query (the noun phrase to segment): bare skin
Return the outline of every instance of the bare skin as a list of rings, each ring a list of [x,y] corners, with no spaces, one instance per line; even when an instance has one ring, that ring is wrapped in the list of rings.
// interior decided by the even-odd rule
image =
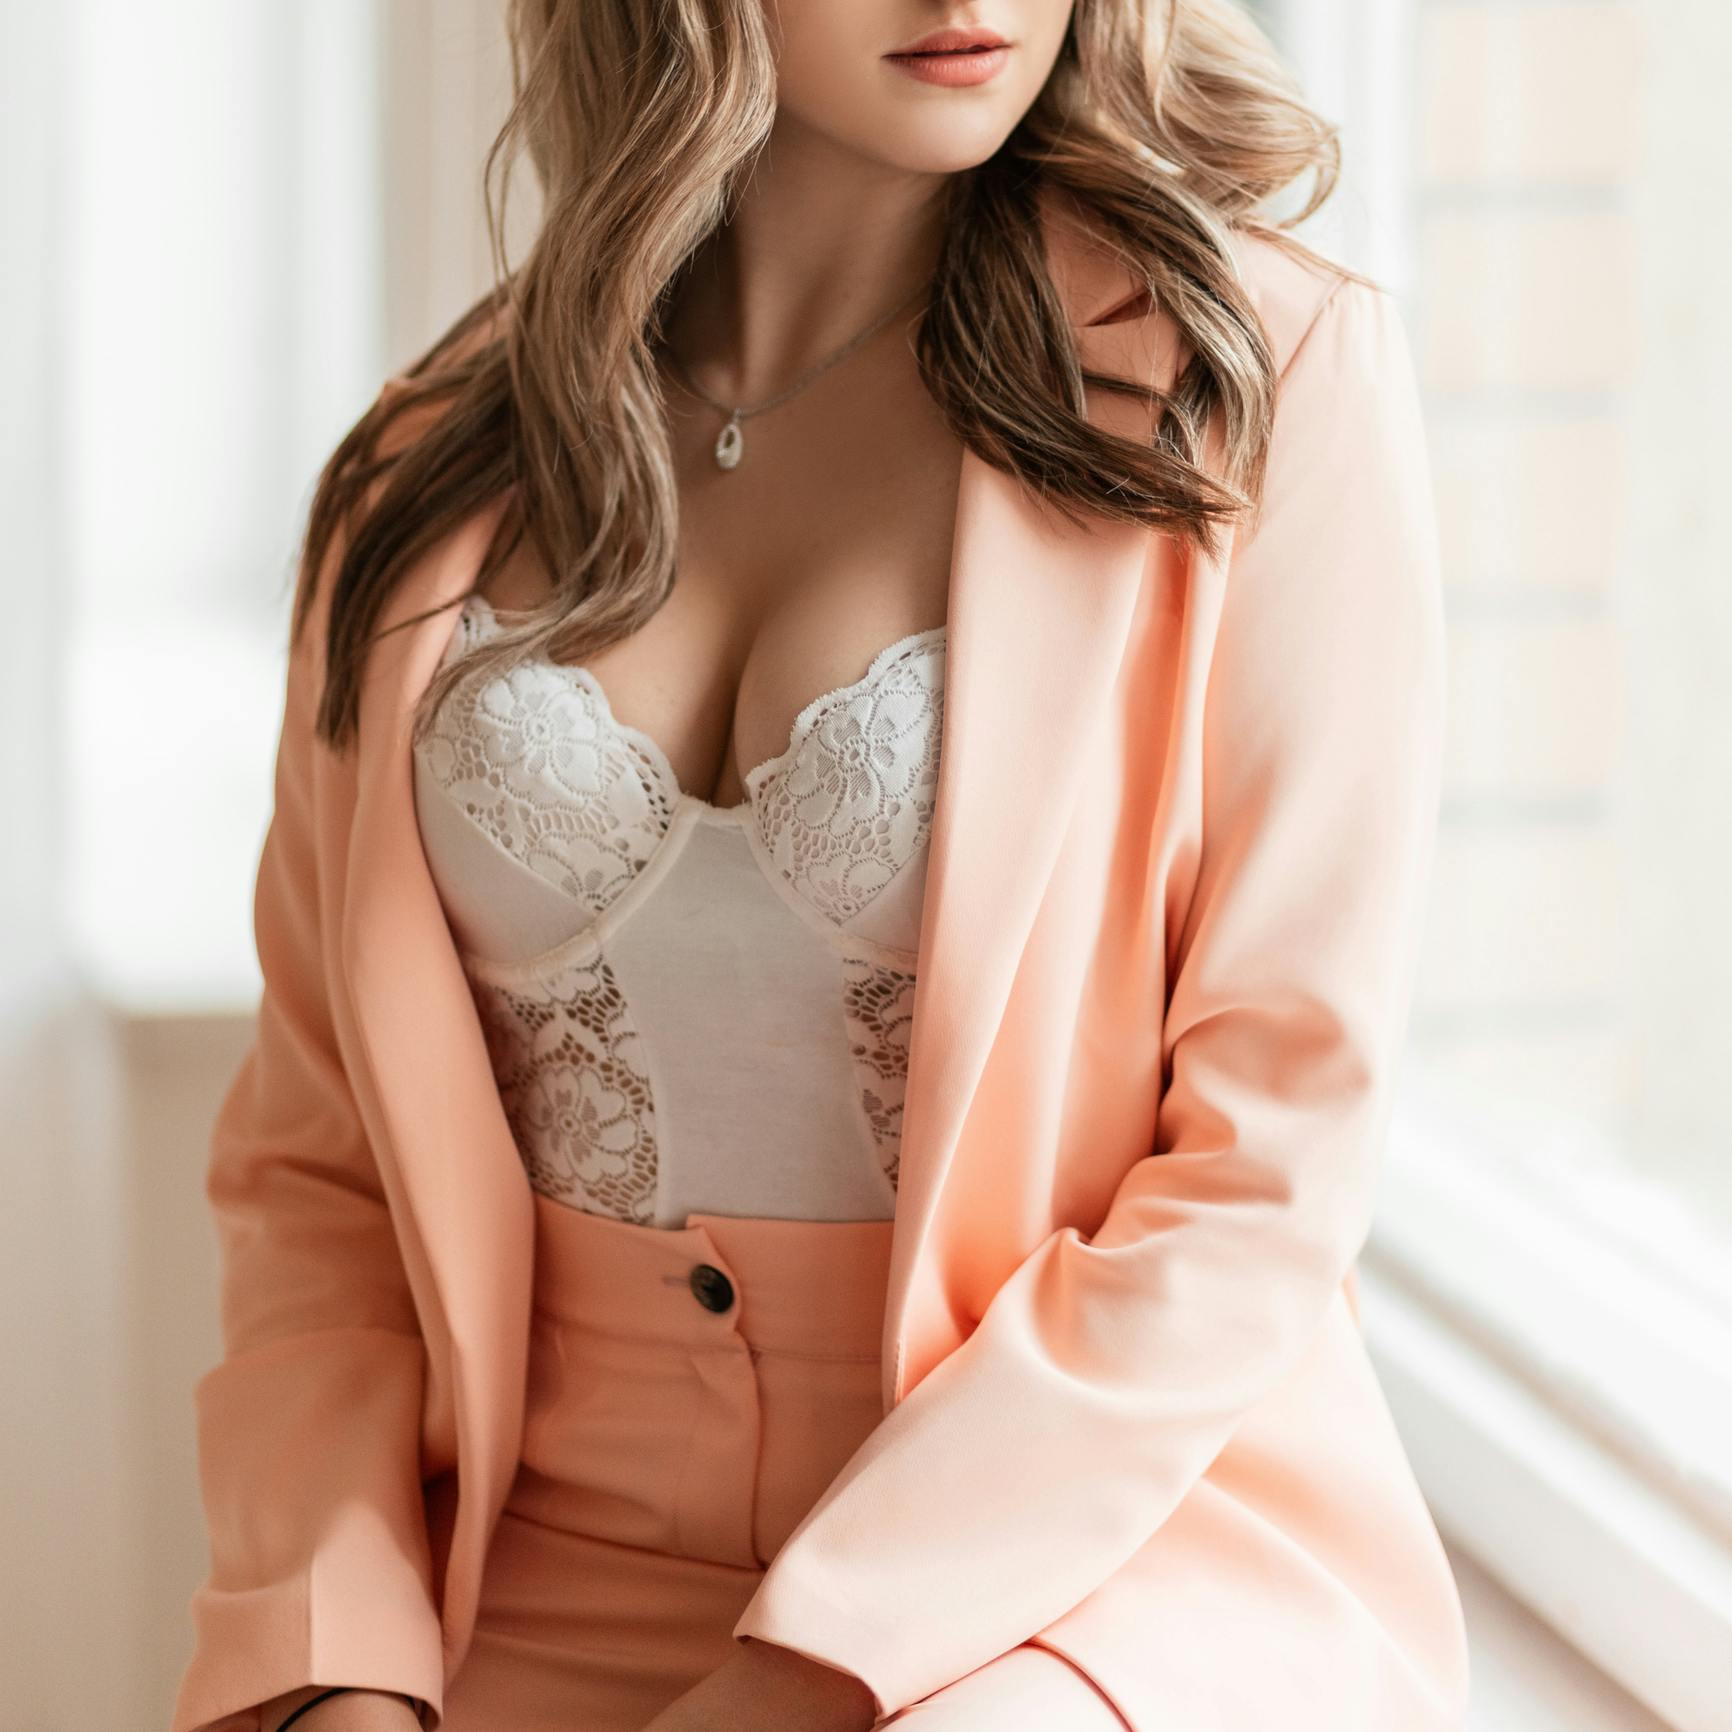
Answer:
[[[669,600],[638,633],[586,659],[619,719],[657,740],[687,793],[724,807],[741,802],[745,772],[786,748],[796,715],[813,697],[859,678],[879,648],[945,621],[961,450],[920,381],[909,341],[914,305],[785,404],[744,420],[745,458],[733,472],[718,469],[711,454],[723,417],[665,374],[680,494],[678,581]],[[778,114],[769,144],[731,221],[711,238],[685,278],[667,327],[672,351],[711,397],[749,406],[776,393],[928,281],[940,244],[938,196],[948,175],[993,155],[1046,82],[1068,23],[1073,0],[766,0],[778,38]],[[854,1676],[777,1645],[753,1640],[654,1718],[642,1732],[868,1732],[875,1722],[871,1692]],[[914,79],[883,56],[938,28],[987,26],[1011,44],[999,72],[978,84],[954,86]],[[417,1718],[399,1697],[360,1690],[329,1699],[294,1724],[297,1732],[412,1732]],[[528,606],[546,593],[547,575],[524,556],[489,578],[487,597],[503,610]]]
[[[417,1715],[400,1696],[367,1690],[352,1690],[323,1701],[295,1720],[290,1732],[417,1732],[419,1721]],[[291,1697],[283,1698],[280,1710],[276,1701],[266,1705],[262,1725],[266,1732],[271,1732],[289,1712],[291,1703],[302,1699],[298,1691]]]
[[[724,417],[688,394],[669,370],[666,382],[681,499],[677,581],[670,599],[631,637],[585,658],[621,722],[647,732],[663,748],[684,791],[721,806],[741,801],[745,771],[785,748],[796,715],[815,695],[855,680],[884,644],[945,621],[950,547],[961,451],[920,382],[901,316],[787,403],[744,421],[746,457],[731,473],[718,468],[711,452]],[[936,236],[898,231],[906,263],[871,291],[849,283],[844,313],[813,308],[810,341],[789,342],[769,331],[759,346],[778,357],[740,367],[721,358],[733,345],[715,333],[730,319],[729,256],[742,241],[720,242],[696,268],[670,321],[670,345],[695,379],[715,398],[752,404],[911,293],[929,272]],[[546,592],[545,575],[526,558],[493,575],[486,589],[496,606],[520,608]],[[913,224],[928,187],[898,187]]]
[[[711,451],[724,416],[688,394],[670,368],[665,376],[681,499],[677,583],[669,600],[640,631],[585,659],[619,719],[660,743],[686,792],[724,807],[741,801],[745,772],[785,749],[796,715],[815,696],[855,680],[888,642],[944,623],[961,449],[920,380],[909,340],[913,306],[787,402],[743,421],[746,456],[733,472],[717,468]],[[938,198],[948,174],[995,151],[1046,80],[1068,20],[1071,0],[878,0],[839,8],[832,0],[782,0],[777,124],[733,220],[712,238],[684,281],[667,326],[670,348],[709,396],[749,405],[772,395],[929,280],[940,242]],[[882,63],[884,51],[945,25],[988,25],[1012,43],[1005,70],[982,86],[949,90],[920,83]],[[488,597],[504,609],[526,606],[546,593],[546,575],[525,559],[489,579]]]

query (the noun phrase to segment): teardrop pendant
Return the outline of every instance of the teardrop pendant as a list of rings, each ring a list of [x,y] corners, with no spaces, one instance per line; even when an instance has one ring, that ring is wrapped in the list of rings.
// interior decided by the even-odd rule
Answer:
[[[737,466],[743,454],[743,437],[738,416],[734,415],[723,427],[715,443],[714,455],[717,465],[724,470],[731,470]]]

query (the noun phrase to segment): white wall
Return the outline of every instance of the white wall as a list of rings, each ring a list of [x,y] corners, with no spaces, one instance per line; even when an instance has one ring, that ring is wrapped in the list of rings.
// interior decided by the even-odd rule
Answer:
[[[127,1613],[129,1548],[120,1467],[124,1455],[118,1198],[112,1144],[104,1135],[104,1034],[73,970],[62,887],[67,821],[60,733],[53,725],[63,674],[70,600],[61,489],[63,310],[67,286],[62,251],[68,40],[60,7],[0,8],[0,221],[8,262],[0,277],[0,382],[0,521],[6,525],[5,628],[0,634],[0,724],[7,795],[5,845],[0,850],[0,1338],[6,1495],[0,1508],[0,1728],[26,1732],[128,1724],[138,1642]]]

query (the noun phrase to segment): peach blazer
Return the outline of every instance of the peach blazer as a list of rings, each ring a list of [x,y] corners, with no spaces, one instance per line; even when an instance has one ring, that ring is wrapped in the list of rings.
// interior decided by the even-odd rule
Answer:
[[[1210,559],[1140,525],[1064,521],[972,452],[963,457],[948,608],[946,700],[914,1007],[883,1357],[884,1418],[772,1561],[734,1631],[787,1645],[864,1678],[886,1716],[1030,1640],[1081,1666],[1139,1732],[1434,1732],[1462,1726],[1468,1667],[1457,1587],[1368,1360],[1354,1298],[1354,1263],[1368,1230],[1434,842],[1444,705],[1444,636],[1433,502],[1410,350],[1388,295],[1243,236],[1237,254],[1282,374],[1263,514]],[[445,649],[498,506],[447,534],[396,596],[364,680],[358,751],[338,757],[311,737],[329,587],[288,669],[272,818],[256,880],[256,939],[265,982],[256,1039],[216,1118],[207,1188],[222,1247],[224,1356],[196,1386],[200,1468],[212,1553],[171,1731],[256,1726],[251,1706],[308,1682],[377,1684],[439,1702],[469,1643],[485,1552],[519,1455],[531,1289],[532,1195],[502,1111],[477,1014],[417,836],[406,719]],[[1178,365],[1176,332],[1075,227],[1048,220],[1049,256],[1086,365],[1158,382]],[[1146,408],[1090,387],[1097,424],[1147,434]]]

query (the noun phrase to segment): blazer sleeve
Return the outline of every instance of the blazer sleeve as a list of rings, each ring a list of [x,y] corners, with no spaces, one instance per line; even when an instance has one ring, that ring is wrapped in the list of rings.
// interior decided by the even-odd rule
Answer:
[[[346,825],[353,801],[353,757],[336,755],[313,735],[330,571],[317,606],[289,659],[275,767],[274,804],[256,875],[253,923],[264,984],[254,1039],[220,1104],[212,1132],[205,1190],[216,1228],[220,1260],[221,1359],[195,1385],[199,1477],[210,1547],[210,1572],[191,1600],[195,1648],[181,1680],[170,1732],[253,1732],[286,1694],[309,1684],[372,1686],[440,1702],[444,1665],[420,1475],[424,1345],[378,1171],[348,1083],[329,1008],[343,851],[321,825]]]
[[[886,1717],[1034,1636],[1106,1581],[1157,1530],[1213,1462],[1240,1420],[1297,1366],[1345,1281],[1368,1233],[1394,1066],[1403,1040],[1435,836],[1444,714],[1444,637],[1435,515],[1412,359],[1395,303],[1382,291],[1343,277],[1326,296],[1281,374],[1262,515],[1229,558],[1202,718],[1203,834],[1195,892],[1176,935],[1161,1041],[1166,1085],[1153,1149],[1127,1172],[1092,1238],[1067,1225],[1047,1238],[994,1294],[974,1330],[887,1413],[772,1561],[732,1633],[784,1645],[863,1679]]]

